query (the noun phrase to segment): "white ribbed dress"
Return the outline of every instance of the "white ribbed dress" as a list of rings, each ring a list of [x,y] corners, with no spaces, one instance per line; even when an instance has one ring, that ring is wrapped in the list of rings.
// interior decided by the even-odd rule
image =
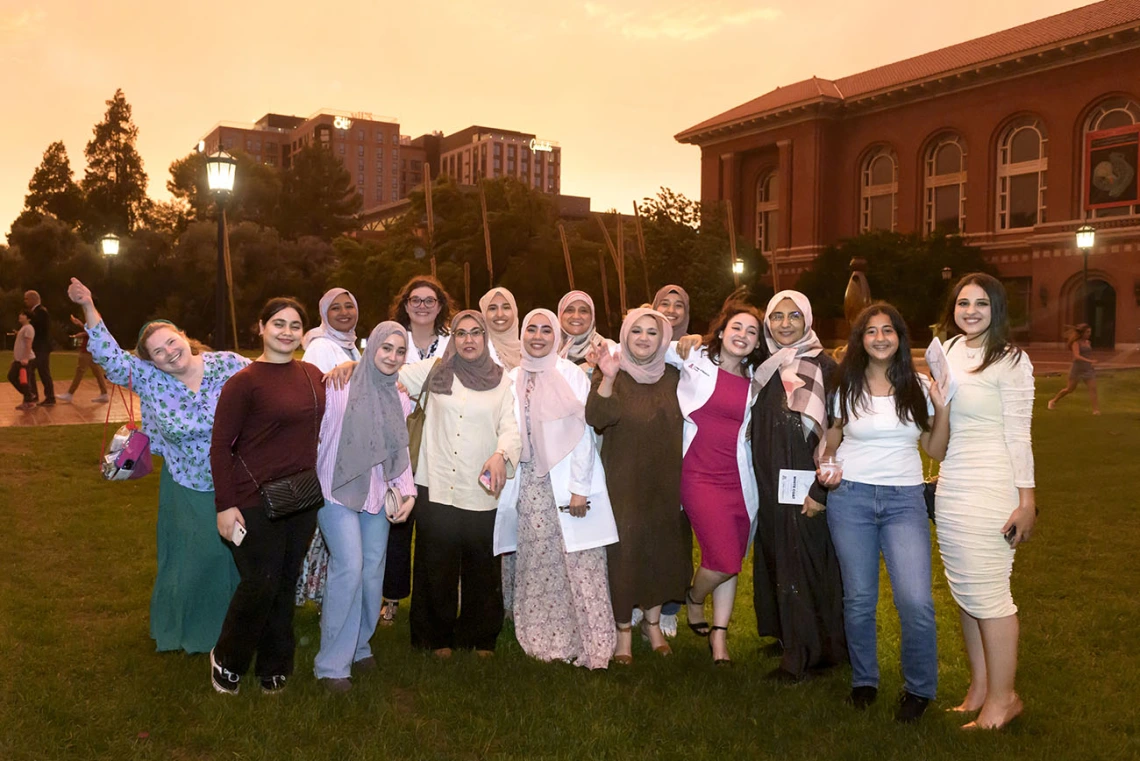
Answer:
[[[1000,360],[979,373],[969,372],[980,365],[985,349],[971,349],[962,338],[949,348],[948,359],[960,387],[950,406],[950,436],[948,450],[939,475],[936,502],[937,539],[951,592],[958,605],[975,619],[1005,618],[1018,612],[1009,590],[1014,554],[1000,531],[1018,505],[1018,487],[1034,487],[1034,465],[1030,433],[1034,392],[1033,367],[1027,355]]]

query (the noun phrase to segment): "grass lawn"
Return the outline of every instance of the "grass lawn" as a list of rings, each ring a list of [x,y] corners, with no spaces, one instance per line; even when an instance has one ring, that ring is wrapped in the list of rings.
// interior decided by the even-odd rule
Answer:
[[[847,708],[848,668],[794,688],[772,684],[762,677],[776,662],[760,652],[747,579],[743,579],[729,643],[736,665],[715,670],[703,642],[682,627],[672,659],[657,658],[638,640],[633,666],[599,674],[530,660],[522,654],[508,627],[492,662],[461,654],[445,664],[409,649],[406,606],[396,628],[380,631],[372,642],[381,668],[359,679],[348,696],[328,696],[310,675],[318,641],[317,611],[310,606],[297,614],[297,674],[283,696],[262,696],[251,678],[238,698],[218,696],[210,689],[206,657],[154,653],[146,619],[153,572],[157,476],[130,483],[103,483],[95,468],[101,432],[98,426],[7,429],[0,433],[0,509],[10,545],[0,556],[0,760],[63,759],[449,759],[516,758],[869,759],[1140,759],[1140,670],[1137,545],[1136,453],[1140,450],[1140,372],[1101,377],[1103,417],[1093,418],[1080,392],[1049,413],[1043,403],[1061,384],[1061,378],[1039,380],[1035,443],[1040,521],[1037,537],[1018,553],[1013,590],[1021,609],[1022,643],[1019,688],[1028,709],[1005,733],[960,733],[960,717],[941,711],[961,699],[968,679],[957,619],[939,564],[934,571],[941,674],[940,699],[920,725],[903,727],[892,722],[894,696],[900,688],[897,620],[885,594],[880,609],[881,700],[865,715]]]

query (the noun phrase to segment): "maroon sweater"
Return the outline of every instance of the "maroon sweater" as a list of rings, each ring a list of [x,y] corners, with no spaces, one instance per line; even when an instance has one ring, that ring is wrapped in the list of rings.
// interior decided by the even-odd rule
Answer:
[[[321,370],[305,362],[293,361],[286,364],[254,362],[230,378],[223,387],[218,400],[212,433],[210,457],[215,490],[216,510],[220,512],[232,507],[247,508],[260,506],[260,498],[254,477],[258,484],[291,475],[299,471],[316,467],[320,420],[324,414],[325,394]],[[250,472],[244,467],[235,454],[240,454]],[[316,411],[313,402],[314,390],[317,398]],[[303,374],[308,373],[312,388]]]

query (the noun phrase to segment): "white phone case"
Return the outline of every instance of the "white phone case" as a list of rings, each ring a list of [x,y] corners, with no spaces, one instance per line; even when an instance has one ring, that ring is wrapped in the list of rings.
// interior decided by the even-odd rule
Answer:
[[[236,546],[240,546],[247,533],[245,527],[239,522],[235,521],[233,525],[233,529],[231,533],[231,542]]]

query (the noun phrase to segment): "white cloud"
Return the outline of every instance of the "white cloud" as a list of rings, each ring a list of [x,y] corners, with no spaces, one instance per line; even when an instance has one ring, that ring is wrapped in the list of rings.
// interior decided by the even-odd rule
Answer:
[[[706,38],[727,27],[739,27],[762,21],[771,21],[781,17],[782,10],[772,7],[756,7],[744,0],[714,0],[691,2],[670,8],[666,3],[654,2],[635,9],[619,9],[609,5],[589,0],[583,5],[587,17],[602,24],[605,29],[631,39],[642,40],[666,39],[686,42]]]

